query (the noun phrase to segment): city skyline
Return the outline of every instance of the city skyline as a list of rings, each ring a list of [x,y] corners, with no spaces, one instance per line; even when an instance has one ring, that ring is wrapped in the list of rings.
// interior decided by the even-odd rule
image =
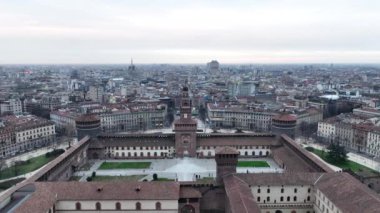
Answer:
[[[281,1],[240,1],[236,2],[220,1],[131,1],[56,1],[31,0],[27,1],[6,1],[0,3],[0,45],[3,51],[0,55],[0,64],[128,64],[132,56],[137,64],[178,63],[202,64],[214,59],[226,64],[289,63],[377,63],[380,56],[380,45],[376,41],[380,34],[380,16],[377,12],[380,8],[380,3],[373,1],[329,1],[307,2],[297,0]]]

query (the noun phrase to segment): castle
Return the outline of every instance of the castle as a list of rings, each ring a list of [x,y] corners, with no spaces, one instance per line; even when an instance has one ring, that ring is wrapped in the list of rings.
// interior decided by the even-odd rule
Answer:
[[[41,212],[45,213],[82,212],[137,212],[208,213],[310,213],[356,213],[360,212],[371,213],[380,212],[380,197],[349,174],[342,172],[334,172],[330,167],[302,148],[286,135],[237,133],[233,134],[211,133],[197,133],[197,123],[191,117],[191,101],[188,90],[186,86],[182,89],[181,112],[180,118],[174,122],[174,134],[159,134],[97,135],[97,121],[95,117],[80,118],[81,125],[77,132],[83,137],[79,142],[28,179],[12,188],[0,196],[0,212]],[[73,173],[89,159],[146,159],[185,158],[214,158],[216,162],[216,179],[204,181],[130,182],[67,182]],[[237,173],[238,158],[270,157],[283,169],[283,173],[264,173],[248,174]]]

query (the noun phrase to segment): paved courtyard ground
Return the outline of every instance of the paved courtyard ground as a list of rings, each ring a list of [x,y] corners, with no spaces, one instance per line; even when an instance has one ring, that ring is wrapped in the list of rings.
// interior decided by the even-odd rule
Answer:
[[[151,162],[149,168],[143,169],[135,169],[131,168],[125,169],[99,170],[100,167],[104,161],[99,160],[94,163],[90,170],[76,172],[74,175],[83,177],[79,181],[85,181],[86,177],[91,175],[94,170],[98,176],[119,176],[140,175],[144,175],[144,179],[151,180],[154,173],[157,174],[159,178],[165,178],[180,181],[193,181],[197,179],[208,178],[214,178],[216,175],[216,163],[214,159],[183,158],[184,159],[171,159],[149,160],[108,160],[105,162]],[[241,159],[238,161],[264,161],[268,163],[269,167],[237,167],[237,173],[258,173],[281,172],[283,171],[271,158],[252,158],[250,159]]]

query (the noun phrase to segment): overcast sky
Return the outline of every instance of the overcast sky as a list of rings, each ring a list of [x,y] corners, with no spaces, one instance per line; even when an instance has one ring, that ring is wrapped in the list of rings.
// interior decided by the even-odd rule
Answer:
[[[48,0],[0,0],[0,63],[128,63],[132,57],[136,63],[205,63],[215,58],[222,63],[380,63],[380,1],[376,0],[234,0],[225,1],[187,0],[137,0],[133,1],[123,0],[64,0],[60,1]]]

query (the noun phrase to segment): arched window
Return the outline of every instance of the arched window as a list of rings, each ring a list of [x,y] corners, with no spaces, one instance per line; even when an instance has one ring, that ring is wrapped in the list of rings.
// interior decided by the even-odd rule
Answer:
[[[260,202],[261,198],[259,197],[257,197],[257,202]]]
[[[101,203],[97,202],[96,205],[96,210],[101,210]]]
[[[259,156],[262,156],[262,151],[260,151],[259,154]]]
[[[136,210],[141,210],[141,203],[139,202],[137,202],[135,208],[136,206]]]
[[[275,213],[282,213],[282,211],[280,210],[276,210]]]
[[[283,196],[281,196],[280,199],[281,203],[284,199]]]
[[[311,191],[311,188],[308,188],[308,193],[312,192]]]
[[[268,196],[266,200],[267,200],[268,203],[270,201],[270,197]]]
[[[115,209],[117,210],[121,210],[121,206],[120,202],[117,202],[115,205]]]
[[[290,202],[290,196],[288,196],[287,199],[288,202]]]
[[[245,152],[245,156],[248,156],[248,152],[246,150]]]
[[[147,154],[147,155],[149,158],[151,154],[150,153],[149,151]]]
[[[310,201],[310,196],[308,196],[307,199],[307,201]]]
[[[297,196],[294,196],[293,200],[296,201],[297,201]]]
[[[154,157],[158,156],[157,155],[157,152],[154,152]]]
[[[257,193],[261,193],[261,189],[259,187],[257,190]]]
[[[270,188],[268,188],[267,191],[267,193],[270,193]]]
[[[140,156],[143,157],[144,155],[144,153],[142,152],[140,152]]]
[[[266,156],[269,156],[269,151],[266,151]]]
[[[155,207],[156,205],[156,210],[161,210],[161,203],[160,202],[156,202]]]
[[[81,204],[82,203],[78,202],[74,205],[76,206],[76,210],[81,210]]]
[[[294,191],[294,193],[297,193],[297,188],[295,188]]]
[[[284,188],[281,188],[281,193],[284,193]]]

